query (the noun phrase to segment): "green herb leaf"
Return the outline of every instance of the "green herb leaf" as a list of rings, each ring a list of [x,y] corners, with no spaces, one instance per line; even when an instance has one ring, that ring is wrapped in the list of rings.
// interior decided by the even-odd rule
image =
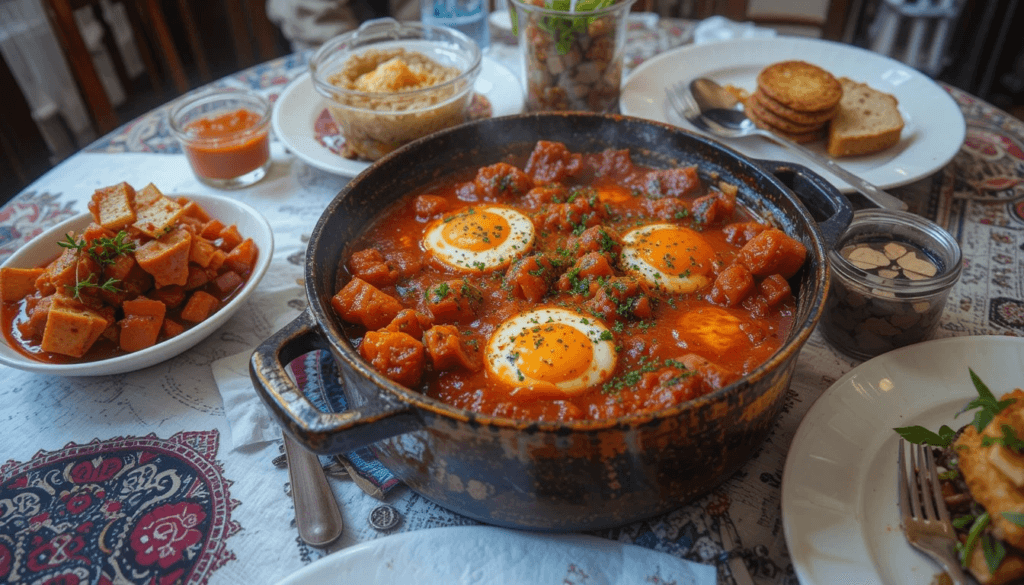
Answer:
[[[984,557],[990,573],[994,573],[1004,559],[1006,552],[1005,547],[1001,541],[989,535],[983,535],[981,540]]]
[[[958,413],[957,416],[965,412],[976,408],[979,409],[976,413],[972,423],[977,431],[981,432],[992,420],[996,415],[1008,406],[1015,403],[1015,399],[1010,399],[998,401],[990,390],[971,368],[969,373],[979,397],[973,400]]]
[[[956,548],[960,554],[961,565],[966,567],[981,535],[990,522],[990,517],[987,511],[976,517],[976,518],[970,529],[966,540],[962,545],[958,544]]]
[[[914,426],[902,427],[894,429],[899,435],[909,442],[916,444],[929,445],[939,447],[949,447],[952,443],[955,436],[955,431],[950,427],[945,425],[941,426],[938,433],[932,431],[921,426]]]
[[[1024,527],[1024,513],[1018,512],[1013,512],[1005,511],[1001,513],[1003,518],[1012,523],[1018,526]]]
[[[953,519],[951,522],[954,527],[958,529],[962,529],[968,526],[975,520],[975,516],[971,515],[964,515]]]
[[[1018,454],[1024,452],[1024,441],[1017,437],[1013,427],[1004,423],[1001,427],[1004,436],[1000,437],[982,436],[982,446],[1000,445]]]
[[[58,241],[58,246],[69,249],[81,250],[84,245],[84,241],[78,241],[74,239],[70,233],[67,233],[64,240]]]

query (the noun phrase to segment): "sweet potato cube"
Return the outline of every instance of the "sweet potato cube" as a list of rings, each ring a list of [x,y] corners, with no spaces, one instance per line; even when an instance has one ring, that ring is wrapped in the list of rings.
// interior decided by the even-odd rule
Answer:
[[[30,269],[5,267],[0,270],[0,299],[4,302],[17,301],[36,291],[36,282],[40,275],[44,272],[44,268],[34,268]]]
[[[172,285],[153,289],[147,293],[152,299],[162,302],[166,307],[171,308],[176,307],[183,303],[186,296],[185,287],[178,285]]]
[[[214,240],[220,237],[220,233],[225,227],[223,223],[216,219],[212,219],[204,226],[203,230],[198,234],[210,240]]]
[[[734,263],[725,268],[716,278],[707,296],[710,301],[722,306],[736,306],[754,290],[755,285],[754,278],[744,264]]]
[[[162,328],[162,332],[165,338],[169,338],[174,337],[180,334],[185,330],[184,326],[171,319],[166,319],[165,317]]]
[[[82,358],[108,326],[109,322],[97,311],[88,308],[67,297],[56,295],[51,302],[40,347],[44,351]]]
[[[51,295],[40,298],[34,302],[32,297],[27,301],[25,309],[28,316],[28,320],[17,323],[16,326],[23,337],[38,341],[42,338],[45,328],[50,307],[55,296]]]
[[[139,298],[123,302],[122,309],[125,316],[130,316],[151,317],[163,320],[166,312],[166,305],[158,300],[151,299],[144,297],[137,297]]]
[[[759,233],[744,245],[737,255],[737,260],[746,266],[754,276],[764,277],[778,272],[785,280],[791,277],[800,269],[806,257],[806,247],[777,228],[770,228]]]
[[[113,278],[117,280],[122,281],[126,279],[136,265],[134,257],[130,255],[120,255],[114,259],[112,264],[109,264],[104,267],[104,274],[109,278]]]
[[[108,325],[104,330],[100,337],[102,339],[106,339],[115,344],[119,344],[120,330],[120,325],[115,321],[110,321]]]
[[[93,195],[88,207],[92,213],[95,222],[105,228],[116,232],[134,223],[137,218],[135,208],[136,191],[128,184],[122,181],[122,183],[96,190]]]
[[[792,297],[792,291],[787,281],[780,274],[771,274],[758,284],[758,290],[764,297],[771,308]]]
[[[208,267],[215,251],[219,251],[213,243],[199,235],[194,235],[191,241],[191,247],[189,255],[189,261],[198,265],[204,268]]]
[[[194,201],[182,197],[176,201],[183,207],[183,216],[191,217],[196,219],[203,224],[207,223],[212,219],[203,207]]]
[[[119,288],[123,291],[130,297],[138,296],[150,290],[154,285],[154,276],[142,269],[136,261],[123,280],[118,284]]]
[[[222,229],[219,234],[219,238],[221,241],[220,248],[225,251],[228,252],[232,250],[237,246],[242,243],[243,239],[236,226],[233,224]]]
[[[120,321],[119,345],[122,350],[129,352],[139,351],[152,346],[156,343],[162,326],[162,321],[147,317],[128,316]]]
[[[182,311],[180,316],[184,320],[196,323],[204,320],[208,317],[218,308],[219,300],[215,297],[203,291],[196,291],[191,296]]]
[[[244,281],[240,275],[233,271],[229,270],[218,276],[213,281],[213,286],[219,294],[223,297],[233,292],[243,285]]]
[[[186,230],[176,229],[158,239],[152,240],[139,247],[135,253],[136,260],[143,269],[154,277],[156,286],[165,286],[174,284],[185,285],[188,280],[189,274],[188,263],[191,246],[191,233]]]
[[[120,321],[119,347],[124,350],[130,352],[138,351],[154,345],[157,341],[162,327],[166,310],[166,306],[159,301],[142,297],[125,302],[122,307],[126,317]]]
[[[115,232],[108,229],[101,225],[94,223],[90,223],[82,234],[82,238],[90,247],[94,245],[94,241],[101,238],[114,238]]]
[[[159,238],[164,234],[175,224],[183,212],[183,207],[176,202],[164,196],[150,183],[139,194],[146,193],[143,197],[136,197],[136,207],[137,220],[131,225],[140,231],[154,238]],[[151,190],[156,192],[159,196],[153,196]]]
[[[44,271],[37,280],[36,287],[45,297],[54,293],[61,284],[68,282],[74,283],[79,254],[77,250],[65,248],[60,256],[46,267]]]
[[[194,217],[183,215],[178,218],[178,225],[182,227],[186,228],[194,234],[199,234],[205,224]]]
[[[255,263],[258,252],[257,247],[252,239],[250,238],[240,243],[229,252],[225,261],[225,265],[231,270],[241,275],[250,273]]]
[[[208,283],[211,279],[207,270],[197,266],[190,265],[188,269],[188,277],[184,286],[185,290],[194,290]]]
[[[217,249],[212,255],[209,263],[206,268],[209,270],[218,271],[223,265],[226,259],[227,255],[223,250]]]
[[[347,322],[360,324],[371,330],[376,330],[386,326],[394,319],[403,308],[398,300],[370,284],[358,278],[352,278],[331,300],[332,307],[339,316]]]

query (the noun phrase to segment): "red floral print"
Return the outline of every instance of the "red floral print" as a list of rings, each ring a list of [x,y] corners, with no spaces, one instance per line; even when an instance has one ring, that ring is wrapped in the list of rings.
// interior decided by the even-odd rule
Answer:
[[[187,548],[193,546],[202,538],[202,533],[196,527],[206,518],[201,506],[187,502],[181,502],[176,504],[167,504],[159,507],[144,515],[131,534],[131,546],[136,552],[136,561],[142,565],[158,564],[165,569],[179,560]]]

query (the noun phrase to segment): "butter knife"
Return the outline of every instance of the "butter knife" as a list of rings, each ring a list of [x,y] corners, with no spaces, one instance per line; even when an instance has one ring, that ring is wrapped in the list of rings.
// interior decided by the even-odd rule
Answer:
[[[302,447],[285,433],[283,437],[289,472],[296,524],[300,538],[314,547],[325,547],[339,538],[343,530],[343,520],[339,506],[329,485],[318,456]]]

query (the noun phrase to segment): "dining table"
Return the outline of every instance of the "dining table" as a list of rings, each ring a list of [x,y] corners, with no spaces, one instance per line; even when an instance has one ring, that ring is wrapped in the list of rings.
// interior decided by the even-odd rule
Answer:
[[[0,261],[45,230],[84,211],[95,190],[124,181],[138,188],[151,182],[167,194],[208,194],[234,198],[259,210],[273,226],[274,247],[271,265],[255,292],[229,321],[202,342],[167,361],[136,371],[111,376],[61,377],[0,367],[0,581],[16,583],[275,583],[323,557],[374,540],[428,529],[479,524],[417,495],[375,461],[371,447],[343,456],[321,457],[345,522],[341,539],[324,548],[311,547],[298,536],[280,430],[264,410],[249,380],[248,358],[257,346],[305,309],[304,256],[308,239],[321,213],[353,177],[309,165],[274,134],[271,139],[272,164],[262,181],[242,189],[222,192],[197,181],[168,126],[168,103],[132,120],[55,166],[0,208]],[[947,84],[936,82],[955,102],[966,120],[966,137],[953,159],[927,176],[889,190],[910,208],[950,232],[963,250],[963,270],[948,299],[934,338],[1024,334],[1024,123],[979,98]],[[809,408],[839,379],[862,363],[833,348],[816,330],[801,351],[780,415],[766,440],[736,474],[700,498],[660,516],[593,532],[586,536],[635,545],[716,568],[720,583],[797,584],[799,579],[786,541],[781,503],[784,468],[792,440]],[[656,55],[693,43],[696,22],[648,15],[629,20],[625,75]],[[310,50],[273,59],[213,82],[210,86],[252,89],[275,101],[293,80],[308,72]],[[299,383],[321,388],[339,384],[329,359],[309,353],[290,366]],[[514,37],[496,30],[486,57],[516,73],[520,65]]]

